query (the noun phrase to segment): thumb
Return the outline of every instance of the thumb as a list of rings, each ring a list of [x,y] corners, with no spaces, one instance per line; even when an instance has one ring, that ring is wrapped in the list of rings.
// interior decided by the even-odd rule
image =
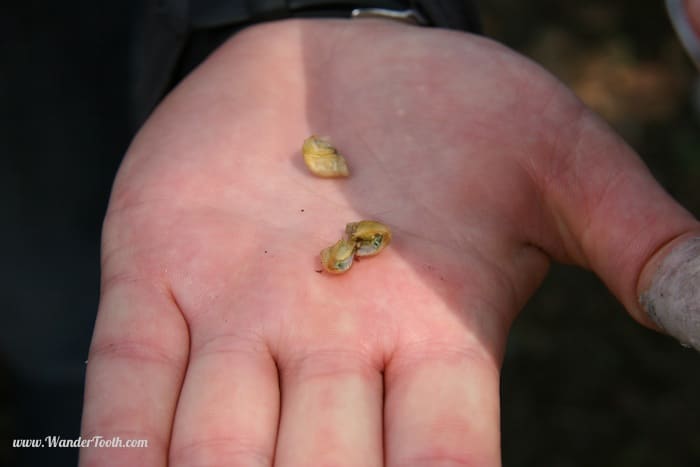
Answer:
[[[571,144],[564,153],[553,154],[541,169],[545,203],[556,225],[556,238],[549,251],[560,260],[571,261],[593,270],[605,283],[637,321],[652,328],[661,328],[684,343],[700,350],[700,223],[663,190],[637,155],[597,117],[587,110],[569,130]]]
[[[640,304],[652,320],[667,333],[677,338],[684,345],[700,350],[700,233],[696,232],[682,236],[666,245],[656,254],[651,259],[641,273],[639,282]]]

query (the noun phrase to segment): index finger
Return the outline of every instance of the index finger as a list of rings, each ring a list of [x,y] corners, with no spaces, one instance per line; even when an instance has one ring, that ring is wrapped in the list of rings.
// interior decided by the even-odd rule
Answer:
[[[170,434],[179,393],[185,371],[188,352],[188,336],[187,325],[168,290],[142,281],[132,280],[118,280],[105,287],[102,295],[88,361],[81,436],[89,445],[80,451],[80,466],[131,466],[135,465],[166,466]],[[126,447],[128,440],[140,440],[146,447]],[[117,448],[99,446],[97,439],[112,441]]]

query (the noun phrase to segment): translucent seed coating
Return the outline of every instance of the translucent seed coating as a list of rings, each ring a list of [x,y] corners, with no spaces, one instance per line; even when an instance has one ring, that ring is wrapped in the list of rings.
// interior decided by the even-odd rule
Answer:
[[[327,271],[334,274],[339,274],[348,271],[352,265],[353,259],[355,252],[355,244],[347,241],[346,239],[341,239],[332,246],[326,248],[321,251],[321,261],[324,268]]]
[[[343,177],[349,176],[349,170],[346,161],[343,156],[339,154],[335,147],[333,147],[328,139],[312,135],[303,142],[302,153],[306,164],[310,171],[317,176],[326,178]]]
[[[391,231],[387,226],[376,221],[366,220],[347,224],[345,231],[349,241],[354,243],[356,247],[355,256],[372,256],[377,254],[383,250],[391,241]]]

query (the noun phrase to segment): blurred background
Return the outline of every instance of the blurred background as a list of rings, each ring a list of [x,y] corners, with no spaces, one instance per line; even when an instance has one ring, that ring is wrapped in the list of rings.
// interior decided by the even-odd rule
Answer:
[[[98,299],[100,228],[113,176],[131,137],[127,109],[128,53],[136,0],[117,2],[50,2],[31,0],[23,2],[1,2],[0,13],[0,208],[2,215],[0,277],[0,295],[4,300],[0,328],[0,465],[74,466],[78,455],[74,449],[11,449],[11,438],[42,438],[51,434],[74,440],[79,432],[85,362]],[[700,355],[637,325],[592,274],[568,266],[554,266],[546,282],[515,323],[504,364],[502,425],[504,466],[700,466]],[[698,76],[673,33],[661,1],[555,0],[495,0],[480,2],[486,34],[529,56],[568,84],[589,105],[599,112],[642,156],[664,187],[696,216],[700,214],[700,110],[693,105]]]
[[[41,438],[51,435],[74,440],[79,434],[85,363],[98,300],[99,284],[99,242],[101,225],[114,175],[131,136],[127,124],[127,56],[133,0],[114,2],[28,0],[21,2],[0,2],[0,246],[0,295],[2,302],[0,325],[0,466],[74,466],[77,462],[77,449],[11,449],[11,438]]]

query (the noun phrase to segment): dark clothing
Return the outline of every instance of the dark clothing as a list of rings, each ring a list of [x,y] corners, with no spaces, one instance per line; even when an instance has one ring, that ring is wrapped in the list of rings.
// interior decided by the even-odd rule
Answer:
[[[32,0],[24,2],[2,2],[0,37],[0,159],[0,243],[3,247],[0,262],[0,417],[0,466],[76,466],[77,448],[12,448],[10,439],[56,437],[75,440],[79,434],[85,364],[97,307],[99,288],[99,250],[101,225],[114,175],[129,142],[127,84],[129,43],[134,7],[140,0],[49,2]]]

